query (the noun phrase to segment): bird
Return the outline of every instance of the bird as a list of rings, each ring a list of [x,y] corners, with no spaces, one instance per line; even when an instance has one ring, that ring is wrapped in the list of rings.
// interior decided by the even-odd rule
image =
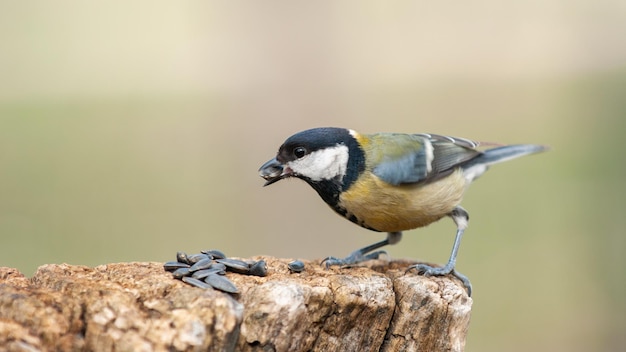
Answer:
[[[350,266],[378,257],[386,251],[378,250],[387,245],[397,244],[402,239],[402,232],[426,226],[447,216],[453,220],[457,228],[454,242],[448,262],[442,268],[420,263],[409,266],[407,271],[415,269],[420,274],[426,276],[442,276],[451,274],[461,280],[471,297],[472,286],[468,278],[454,269],[461,240],[469,221],[469,214],[460,204],[468,186],[494,164],[547,150],[547,146],[532,144],[502,145],[486,144],[467,139],[427,133],[384,133],[362,134],[351,129],[335,127],[318,127],[299,132],[287,138],[279,148],[276,156],[262,165],[258,173],[265,181],[265,187],[287,178],[297,178],[307,182],[335,212],[361,227],[374,231],[387,233],[386,239],[353,251],[346,258],[326,257],[323,262],[327,266]]]

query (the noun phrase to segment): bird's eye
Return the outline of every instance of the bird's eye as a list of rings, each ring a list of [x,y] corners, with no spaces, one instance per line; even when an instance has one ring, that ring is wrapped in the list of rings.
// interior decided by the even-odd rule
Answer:
[[[293,152],[293,153],[296,158],[301,158],[305,156],[306,154],[306,149],[303,147],[296,147]]]

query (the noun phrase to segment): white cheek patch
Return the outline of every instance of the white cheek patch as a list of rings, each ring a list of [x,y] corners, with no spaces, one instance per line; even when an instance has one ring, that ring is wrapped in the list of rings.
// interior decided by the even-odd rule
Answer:
[[[314,181],[329,180],[338,177],[343,177],[346,173],[349,154],[347,145],[338,145],[334,147],[322,149],[311,153],[302,158],[287,163],[288,167],[295,173],[309,178]]]

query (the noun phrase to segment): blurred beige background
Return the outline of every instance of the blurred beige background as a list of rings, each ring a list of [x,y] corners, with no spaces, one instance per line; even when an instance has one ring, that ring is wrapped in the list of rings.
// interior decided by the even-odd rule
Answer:
[[[626,347],[626,262],[623,223],[626,168],[621,145],[626,127],[626,2],[606,0],[507,2],[484,0],[468,2],[294,2],[199,2],[145,1],[97,4],[82,2],[1,2],[0,7],[0,265],[15,267],[30,275],[43,263],[97,264],[125,261],[168,261],[176,252],[218,248],[233,256],[268,255],[308,259],[342,255],[385,236],[359,228],[335,215],[304,182],[288,181],[264,189],[256,171],[291,133],[317,126],[342,126],[362,131],[431,132],[505,143],[544,143],[553,151],[496,166],[470,189],[463,204],[473,218],[460,250],[458,269],[471,278],[476,292],[466,351],[623,351]],[[409,232],[400,244],[389,248],[389,255],[445,263],[456,229],[448,219],[430,227]]]

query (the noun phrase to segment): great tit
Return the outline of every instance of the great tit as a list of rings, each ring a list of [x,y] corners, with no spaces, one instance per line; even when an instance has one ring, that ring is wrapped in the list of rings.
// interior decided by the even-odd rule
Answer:
[[[389,233],[386,239],[355,251],[345,258],[328,257],[324,261],[327,266],[336,265],[347,266],[378,257],[383,251],[377,250],[386,245],[399,243],[403,231],[426,226],[446,216],[451,217],[458,227],[450,258],[444,267],[434,267],[424,264],[412,265],[407,271],[413,269],[426,276],[439,276],[451,273],[462,281],[471,296],[471,286],[469,280],[454,269],[461,238],[468,224],[469,215],[460,205],[463,195],[469,184],[486,171],[490,165],[546,150],[544,146],[527,144],[496,147],[482,151],[478,149],[479,143],[466,139],[433,134],[412,134],[390,133],[362,134],[350,129],[326,127],[306,130],[289,137],[280,147],[276,157],[263,164],[259,170],[260,176],[266,180],[265,187],[287,177],[300,178],[309,184],[334,211],[354,223],[370,230]]]

